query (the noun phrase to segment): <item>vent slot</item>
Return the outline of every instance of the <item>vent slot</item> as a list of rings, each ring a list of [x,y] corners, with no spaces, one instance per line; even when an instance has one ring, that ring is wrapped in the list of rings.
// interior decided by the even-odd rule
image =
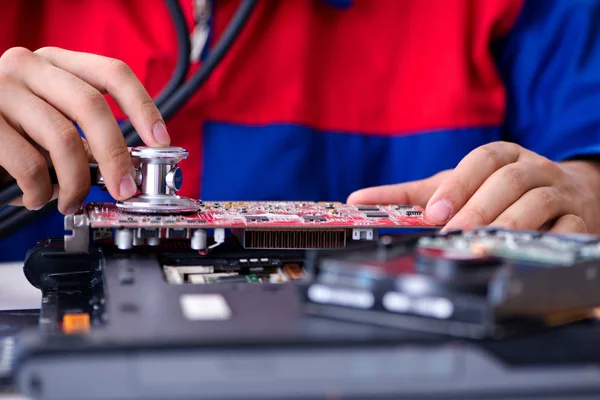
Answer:
[[[346,230],[288,230],[284,231],[272,230],[245,230],[243,234],[243,244],[245,248],[250,249],[329,249],[345,247],[346,241]]]

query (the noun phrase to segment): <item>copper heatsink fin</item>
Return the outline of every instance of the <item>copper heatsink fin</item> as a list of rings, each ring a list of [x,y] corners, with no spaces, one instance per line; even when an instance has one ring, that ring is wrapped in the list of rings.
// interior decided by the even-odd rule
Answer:
[[[345,246],[345,240],[346,230],[287,230],[283,231],[273,230],[245,230],[244,237],[244,247],[250,249],[325,249],[340,248]]]

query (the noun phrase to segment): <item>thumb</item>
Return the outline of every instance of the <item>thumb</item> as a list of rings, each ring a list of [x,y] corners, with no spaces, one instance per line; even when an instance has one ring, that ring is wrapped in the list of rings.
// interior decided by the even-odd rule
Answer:
[[[347,200],[347,204],[390,204],[413,205],[425,207],[430,198],[441,183],[450,171],[448,170],[439,173],[429,178],[399,184],[378,186],[359,190],[351,194]]]

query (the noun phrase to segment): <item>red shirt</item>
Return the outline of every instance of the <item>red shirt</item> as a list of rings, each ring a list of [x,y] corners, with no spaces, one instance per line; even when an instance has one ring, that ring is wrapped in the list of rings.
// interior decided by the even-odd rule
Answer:
[[[192,101],[168,125],[174,144],[188,148],[191,158],[182,164],[185,174],[183,195],[210,200],[344,200],[352,191],[364,187],[423,178],[456,165],[470,150],[497,139],[512,141],[554,160],[600,152],[600,71],[600,32],[598,28],[599,0],[351,0],[348,8],[332,6],[331,0],[261,0],[234,47]],[[175,35],[163,0],[1,0],[0,5],[0,50],[19,45],[34,49],[48,45],[118,57],[128,63],[151,94],[156,95],[172,73],[177,53]],[[61,216],[55,216],[53,221],[43,221],[12,241],[0,241],[0,255],[22,253],[37,239],[62,234]],[[239,0],[215,0],[212,41],[218,39],[239,4]],[[181,0],[191,27],[192,23],[192,0]]]

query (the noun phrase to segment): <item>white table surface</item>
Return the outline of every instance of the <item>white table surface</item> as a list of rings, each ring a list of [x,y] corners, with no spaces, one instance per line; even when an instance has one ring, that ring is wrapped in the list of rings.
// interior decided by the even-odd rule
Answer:
[[[10,263],[4,264],[0,263],[0,310],[35,309],[39,309],[41,300],[41,292],[30,284],[24,276],[22,269],[23,264],[20,262],[18,263]]]
[[[0,400],[29,400],[28,398],[17,395],[9,394],[1,394],[0,392]]]

